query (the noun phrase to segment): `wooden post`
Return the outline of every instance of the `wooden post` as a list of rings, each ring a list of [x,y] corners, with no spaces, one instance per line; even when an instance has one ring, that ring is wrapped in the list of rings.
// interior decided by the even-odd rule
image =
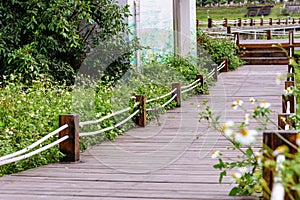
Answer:
[[[252,17],[250,20],[250,26],[253,26],[254,25],[254,21]]]
[[[295,22],[295,18],[292,18],[292,24],[293,24],[297,23]]]
[[[291,113],[295,113],[295,96],[293,95],[287,95],[289,96],[282,95],[282,113],[288,113],[288,114]],[[289,101],[289,107],[290,107],[289,111],[290,111],[289,113],[287,112],[288,110],[287,111],[288,106],[287,105]]]
[[[267,40],[271,40],[272,37],[271,30],[266,30]]]
[[[215,73],[214,73],[213,77],[216,82],[218,79],[218,68],[217,70],[218,66],[217,64],[213,64],[212,67],[213,65],[213,69]]]
[[[277,25],[280,25],[281,23],[281,22],[280,18],[277,18]]]
[[[198,74],[197,76],[196,74],[196,80],[200,79],[200,94],[203,94],[204,92],[204,79],[203,75]]]
[[[213,24],[212,18],[208,18],[208,28],[212,28]]]
[[[272,18],[269,18],[269,25],[272,26],[273,22],[272,23]]]
[[[285,130],[286,125],[289,125],[289,127],[294,127],[294,125],[290,119],[289,118],[290,114],[285,113],[283,114],[278,114],[278,129],[281,130]]]
[[[139,114],[134,120],[135,124],[139,125],[137,126],[145,127],[146,125],[146,96],[144,95],[136,95],[135,98],[136,96],[136,101],[139,102],[139,106],[137,106],[137,109],[140,109],[140,113]]]
[[[241,18],[238,18],[238,26],[241,27],[242,26],[242,22]]]
[[[285,23],[287,26],[289,23],[289,22],[288,18],[286,18]]]
[[[264,24],[264,18],[260,18],[260,26],[263,26]]]
[[[225,62],[225,65],[221,71],[222,72],[228,72],[228,58],[224,58],[223,57],[222,62]]]
[[[287,73],[287,81],[295,81],[295,74],[293,73]]]
[[[228,19],[226,18],[224,18],[223,25],[224,27],[228,27]]]
[[[199,30],[199,21],[200,20],[196,19],[196,30]]]
[[[294,32],[295,31],[291,30],[289,32],[289,57],[293,57],[294,55]]]
[[[291,62],[290,64],[289,62],[288,67],[288,73],[294,73],[294,67]]]
[[[235,40],[237,47],[239,44],[239,33],[234,33],[235,35]]]
[[[177,95],[175,99],[173,100],[176,101],[177,105],[176,103],[176,107],[181,107],[181,98],[182,100],[181,91],[181,84],[179,83],[172,83],[172,90],[176,89],[174,88],[178,89],[176,91],[172,93],[172,96],[176,94]]]
[[[269,149],[274,151],[276,148],[282,145],[286,145],[290,150],[290,153],[294,154],[298,151],[295,149],[281,139],[278,135],[278,134],[296,146],[297,146],[296,142],[298,131],[292,130],[279,130],[277,131],[265,131],[263,134],[263,147],[264,157],[267,157],[268,154],[265,152],[269,152]],[[263,171],[263,177],[266,182],[267,182],[267,186],[272,190],[274,180],[275,170],[274,168],[265,168],[264,166]],[[265,200],[270,199],[270,195],[264,190],[263,195],[263,199]]]
[[[294,87],[295,86],[294,82],[295,83],[294,81],[285,81],[285,89],[287,89],[289,87]]]
[[[64,115],[59,115],[59,125],[60,127],[66,124],[68,125],[68,128],[67,128],[63,130],[59,133],[59,138],[61,138],[67,135],[69,136],[69,138],[59,144],[60,151],[64,154],[67,155],[60,160],[63,162],[74,162],[79,160],[80,159],[79,138],[79,115],[73,114],[66,114]]]
[[[231,34],[231,26],[227,26],[227,34]]]

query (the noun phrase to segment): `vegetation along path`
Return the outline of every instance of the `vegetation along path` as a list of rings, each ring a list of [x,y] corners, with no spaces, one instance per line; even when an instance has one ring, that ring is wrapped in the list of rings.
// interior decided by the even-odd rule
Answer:
[[[218,184],[219,172],[212,167],[218,161],[211,158],[211,150],[221,150],[224,155],[232,158],[236,156],[237,152],[226,151],[226,146],[230,144],[221,136],[207,129],[207,124],[199,122],[199,113],[204,107],[201,103],[207,99],[212,110],[223,116],[221,120],[243,121],[243,115],[241,111],[232,109],[230,105],[234,100],[239,99],[243,100],[246,106],[254,106],[249,103],[249,98],[253,97],[260,101],[264,99],[271,103],[271,108],[275,111],[272,115],[275,120],[280,111],[282,88],[284,84],[276,85],[275,81],[277,72],[285,73],[287,65],[246,65],[235,71],[220,74],[217,83],[210,90],[210,94],[194,96],[183,102],[181,107],[169,111],[151,124],[145,128],[137,128],[129,131],[114,142],[106,142],[82,153],[80,162],[68,164],[64,163],[53,164],[0,178],[0,199],[73,199],[104,199],[116,200],[129,199],[235,199],[253,199],[253,197],[229,197],[228,193],[232,187],[230,174],[224,178],[224,184]]]

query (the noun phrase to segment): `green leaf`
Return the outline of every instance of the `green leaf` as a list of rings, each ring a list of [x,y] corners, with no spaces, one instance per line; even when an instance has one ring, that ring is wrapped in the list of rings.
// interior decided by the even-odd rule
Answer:
[[[249,147],[246,151],[246,153],[247,157],[251,158],[253,154],[253,150]]]
[[[295,190],[300,190],[300,182],[299,184],[292,186],[292,188],[290,189]]]
[[[235,196],[240,192],[240,188],[239,187],[236,187],[232,188],[229,194],[229,196]]]
[[[223,177],[227,175],[226,171],[225,170],[221,172],[220,175],[219,179],[219,183],[222,183]]]

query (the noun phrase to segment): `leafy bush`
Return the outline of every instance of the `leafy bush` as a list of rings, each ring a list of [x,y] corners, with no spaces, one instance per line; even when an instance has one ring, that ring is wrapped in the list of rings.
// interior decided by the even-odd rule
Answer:
[[[198,31],[198,45],[206,50],[209,54],[214,62],[218,64],[218,65],[222,63],[222,59],[224,58],[228,58],[228,66],[229,70],[233,70],[245,63],[239,58],[238,53],[238,49],[233,42],[230,41],[226,39],[222,39],[212,38],[208,37],[204,32]]]
[[[91,51],[101,44],[104,50],[108,50],[117,48],[122,49],[130,49],[131,46],[123,35],[128,33],[128,27],[125,18],[129,16],[128,6],[121,7],[114,1],[107,0],[77,1],[73,0],[69,1],[57,0],[42,1],[38,0],[26,1],[16,0],[12,1],[0,1],[0,19],[1,23],[0,30],[0,75],[23,74],[23,81],[29,83],[41,74],[47,75],[57,81],[66,81],[71,85],[74,80],[74,75],[79,69],[83,61]],[[130,67],[129,59],[130,51],[126,51],[108,67],[107,75],[112,76],[121,71],[125,71]],[[113,56],[110,51],[105,53],[106,57]]]

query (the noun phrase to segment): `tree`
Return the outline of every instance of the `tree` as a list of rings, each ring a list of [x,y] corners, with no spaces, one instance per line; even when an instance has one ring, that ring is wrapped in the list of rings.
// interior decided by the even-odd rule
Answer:
[[[98,45],[109,38],[114,38],[118,44],[128,44],[124,36],[128,31],[128,27],[125,20],[129,15],[128,6],[121,7],[111,0],[49,0],[45,1],[41,0],[10,0],[10,1],[0,1],[0,75],[7,75],[13,73],[21,73],[27,83],[41,74],[45,74],[59,81],[66,80],[71,84],[73,80],[73,75],[78,71],[81,64],[89,52]],[[129,68],[128,61],[128,55],[125,55],[115,62],[127,63],[123,68]],[[112,74],[120,69],[112,67]]]

